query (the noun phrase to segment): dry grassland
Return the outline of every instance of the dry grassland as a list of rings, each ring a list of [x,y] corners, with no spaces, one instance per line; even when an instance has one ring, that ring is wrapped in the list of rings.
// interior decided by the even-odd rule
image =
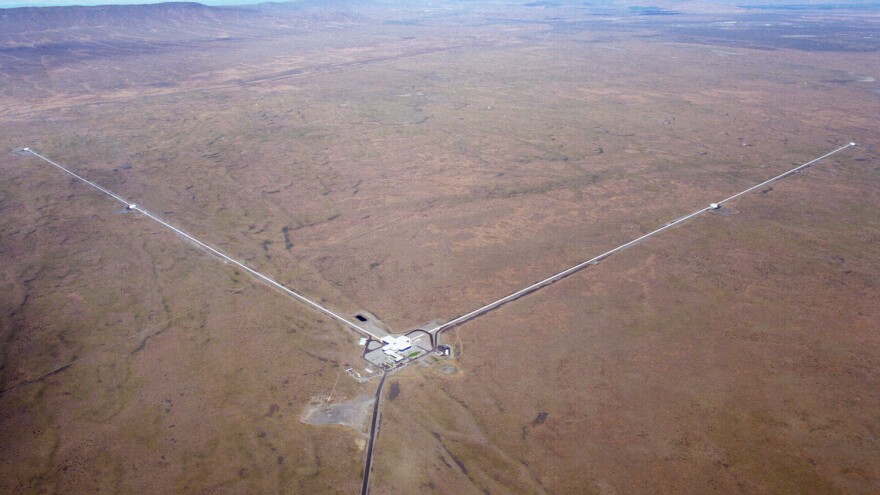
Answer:
[[[373,473],[371,494],[430,493],[875,493],[879,490],[880,322],[880,167],[873,144],[878,134],[880,60],[876,50],[846,51],[846,43],[878,31],[871,13],[797,19],[808,32],[838,32],[829,51],[791,44],[788,31],[745,29],[731,36],[721,21],[792,23],[794,14],[727,13],[649,17],[624,8],[615,15],[563,6],[506,8],[498,3],[465,12],[444,3],[427,14],[373,7],[354,12],[243,18],[218,26],[191,20],[162,28],[176,36],[164,45],[144,32],[123,47],[113,27],[63,31],[44,45],[24,34],[0,47],[0,149],[30,146],[276,279],[348,315],[366,308],[399,332],[433,319],[447,320],[848,142],[861,144],[766,190],[737,199],[731,216],[708,214],[444,335],[462,354],[450,363],[410,367],[388,378]],[[114,203],[41,162],[4,153],[0,159],[0,383],[4,389],[77,358],[76,364],[0,396],[0,491],[7,493],[357,493],[363,464],[363,433],[342,427],[305,424],[299,418],[311,400],[330,394],[339,402],[374,393],[376,383],[358,384],[344,375],[345,365],[361,365],[356,336],[135,214],[120,213]]]

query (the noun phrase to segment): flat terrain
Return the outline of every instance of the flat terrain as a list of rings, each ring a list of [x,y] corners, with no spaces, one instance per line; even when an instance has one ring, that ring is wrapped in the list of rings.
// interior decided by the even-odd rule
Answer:
[[[229,9],[183,4],[141,7],[0,10],[0,389],[14,388],[0,397],[0,493],[358,493],[364,460],[364,431],[350,426],[305,424],[300,417],[319,401],[366,404],[377,383],[358,384],[343,372],[347,365],[362,365],[356,335],[224,263],[40,161],[10,153],[27,145],[344,315],[367,309],[399,333],[435,319],[446,321],[853,140],[859,144],[795,176],[737,200],[728,215],[708,214],[445,334],[458,357],[391,374],[385,388],[370,494],[877,493],[880,489],[880,333],[880,163],[874,146],[880,133],[880,14],[864,7],[851,10],[606,6],[561,2],[399,3],[304,4]],[[74,364],[33,382],[28,380],[75,360]]]

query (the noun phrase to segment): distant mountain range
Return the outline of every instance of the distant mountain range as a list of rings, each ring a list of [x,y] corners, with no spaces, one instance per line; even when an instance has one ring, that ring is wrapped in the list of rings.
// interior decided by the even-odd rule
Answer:
[[[33,35],[54,30],[75,27],[84,29],[126,27],[140,31],[153,28],[153,24],[222,22],[256,14],[253,10],[239,8],[211,7],[197,3],[162,3],[158,4],[90,6],[50,7],[28,7],[0,10],[0,37],[5,38],[13,34],[31,33]]]
[[[169,41],[235,36],[236,32],[249,33],[308,20],[321,20],[343,22],[349,20],[352,16],[346,2],[318,2],[311,0],[303,2],[268,3],[232,6],[210,6],[193,2],[172,2],[152,4],[51,7],[28,7],[0,9],[0,48],[34,47],[75,41],[79,43],[97,43],[109,40],[151,39]]]
[[[435,8],[440,4],[452,11],[478,10],[492,6],[496,7],[513,6],[537,8],[551,8],[569,5],[593,5],[586,2],[573,0],[539,1],[524,0],[520,2],[452,0],[430,2],[426,0],[295,0],[290,2],[210,6],[194,2],[82,6],[0,8],[0,48],[11,42],[31,44],[58,38],[57,30],[81,29],[81,34],[93,29],[102,29],[122,35],[122,30],[132,30],[133,35],[169,33],[175,28],[221,26],[229,27],[233,23],[268,25],[306,19],[342,19],[354,17],[375,9],[388,12],[405,10],[417,14],[423,6],[431,5]],[[880,9],[880,0],[849,0],[843,4],[833,4],[823,0],[776,1],[768,3],[752,2],[744,0],[712,0],[712,3],[728,5],[750,10],[823,10],[836,9],[853,10]],[[689,4],[693,0],[662,0],[641,4],[633,1],[603,1],[594,3],[619,9],[623,12],[636,12],[645,15],[658,15],[672,12]],[[26,33],[29,39],[22,39],[19,35]],[[218,0],[231,3],[238,0]]]

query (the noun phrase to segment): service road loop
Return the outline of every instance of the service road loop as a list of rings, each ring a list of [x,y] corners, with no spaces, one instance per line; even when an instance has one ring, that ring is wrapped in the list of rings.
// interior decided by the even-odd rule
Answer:
[[[268,276],[255,270],[201,241],[182,230],[170,224],[142,207],[130,202],[105,188],[73,172],[61,165],[29,148],[23,148],[22,150],[52,165],[67,174],[109,196],[122,204],[130,211],[137,211],[166,228],[183,237],[224,260],[235,265],[259,280],[264,282],[312,308],[335,320],[344,326],[373,339],[380,340],[380,336],[348,320],[344,317],[287,287]]]
[[[443,331],[471,320],[523,296],[555,282],[588,266],[593,265],[606,258],[641,242],[663,231],[706,212],[720,208],[723,204],[731,201],[743,195],[793,174],[841,151],[856,146],[856,142],[851,142],[832,151],[792,169],[722,200],[665,224],[659,228],[597,256],[558,273],[479,308],[449,321],[433,330],[436,339]]]

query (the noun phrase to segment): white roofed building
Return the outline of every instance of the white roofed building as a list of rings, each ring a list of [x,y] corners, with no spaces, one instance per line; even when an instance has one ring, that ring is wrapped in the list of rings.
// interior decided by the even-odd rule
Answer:
[[[407,350],[412,347],[412,342],[410,338],[406,336],[397,336],[397,337],[388,335],[382,338],[382,342],[386,345],[382,346],[383,351],[389,351],[399,352]]]

